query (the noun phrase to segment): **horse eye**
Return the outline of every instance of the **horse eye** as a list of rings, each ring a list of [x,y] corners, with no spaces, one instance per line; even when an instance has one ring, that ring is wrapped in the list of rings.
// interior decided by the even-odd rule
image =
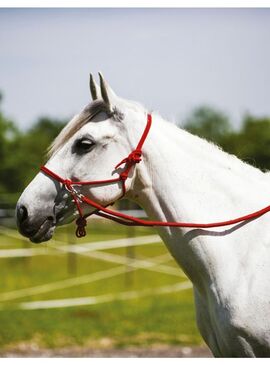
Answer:
[[[80,139],[75,142],[75,151],[80,153],[89,152],[95,144],[92,140],[84,138]]]

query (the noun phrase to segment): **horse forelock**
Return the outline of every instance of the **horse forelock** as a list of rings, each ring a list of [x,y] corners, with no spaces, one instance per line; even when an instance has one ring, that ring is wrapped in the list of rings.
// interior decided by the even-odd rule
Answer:
[[[55,139],[50,146],[47,153],[49,158],[56,153],[72,136],[86,124],[90,122],[97,114],[101,112],[105,112],[109,114],[108,108],[106,104],[103,100],[96,100],[86,106],[81,113],[73,117],[71,121],[66,125]]]

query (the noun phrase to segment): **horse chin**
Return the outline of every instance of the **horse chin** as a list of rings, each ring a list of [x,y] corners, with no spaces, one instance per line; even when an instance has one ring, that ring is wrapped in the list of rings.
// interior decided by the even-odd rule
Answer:
[[[51,220],[46,220],[40,227],[39,229],[33,236],[29,237],[30,241],[37,244],[40,243],[50,240],[52,237],[56,226],[52,222]]]

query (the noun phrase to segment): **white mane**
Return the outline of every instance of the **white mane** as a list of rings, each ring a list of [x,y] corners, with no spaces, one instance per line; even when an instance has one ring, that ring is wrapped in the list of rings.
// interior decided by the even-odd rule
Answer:
[[[216,144],[176,126],[175,124],[165,120],[159,113],[153,112],[153,124],[157,120],[161,125],[163,124],[169,137],[172,141],[175,140],[179,142],[179,149],[184,144],[188,148],[190,148],[190,151],[198,156],[198,161],[203,162],[206,160],[215,165],[216,168],[222,169],[222,168],[231,170],[238,174],[246,173],[249,177],[254,176],[254,178],[258,178],[269,173],[265,173],[258,168],[251,165],[243,161],[234,155],[230,154],[222,149],[221,147]]]

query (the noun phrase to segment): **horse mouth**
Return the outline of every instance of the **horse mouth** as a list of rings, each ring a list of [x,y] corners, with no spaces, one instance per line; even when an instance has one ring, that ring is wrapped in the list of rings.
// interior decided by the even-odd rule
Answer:
[[[34,243],[39,243],[50,240],[52,237],[56,226],[55,223],[51,217],[48,217],[41,225],[38,230],[33,235],[29,237],[30,241]]]
[[[56,226],[60,226],[69,223],[74,220],[74,216],[69,213],[63,214],[63,212],[56,214],[55,218],[48,216],[39,227],[37,231],[35,228],[35,230],[28,233],[29,234],[23,234],[26,235],[30,240],[30,241],[37,244],[40,243],[47,241],[51,239],[54,233]]]

